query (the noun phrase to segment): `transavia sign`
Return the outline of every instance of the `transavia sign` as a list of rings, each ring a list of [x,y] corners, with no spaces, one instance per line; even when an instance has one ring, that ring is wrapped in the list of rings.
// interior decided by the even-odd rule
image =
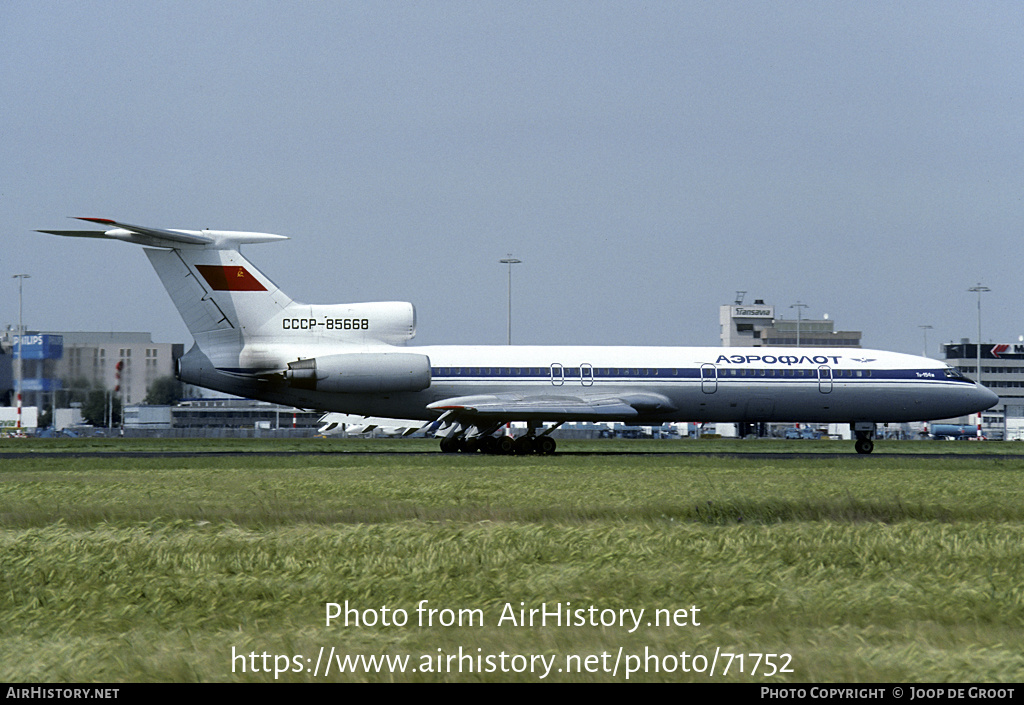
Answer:
[[[774,307],[770,306],[754,306],[750,307],[744,306],[732,306],[732,317],[759,318],[774,318]]]

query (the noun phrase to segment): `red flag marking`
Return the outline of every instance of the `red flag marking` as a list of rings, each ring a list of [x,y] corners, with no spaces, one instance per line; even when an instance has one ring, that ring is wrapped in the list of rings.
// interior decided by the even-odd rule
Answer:
[[[214,290],[223,291],[266,291],[265,287],[250,273],[243,266],[196,265],[196,268],[207,282]]]

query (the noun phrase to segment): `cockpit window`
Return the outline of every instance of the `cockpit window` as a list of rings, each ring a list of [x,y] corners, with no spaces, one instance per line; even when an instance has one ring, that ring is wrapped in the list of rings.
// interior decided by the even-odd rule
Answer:
[[[945,368],[945,375],[947,379],[955,380],[960,381],[971,381],[961,373],[958,369],[950,367]]]

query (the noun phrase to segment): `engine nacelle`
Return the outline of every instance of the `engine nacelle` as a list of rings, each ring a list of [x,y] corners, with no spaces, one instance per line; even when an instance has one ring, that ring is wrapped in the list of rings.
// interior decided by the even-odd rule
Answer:
[[[403,346],[416,335],[416,314],[412,304],[405,302],[365,302],[365,303],[313,305],[301,304],[292,304],[280,315],[280,323],[271,324],[274,334],[281,333],[294,340],[296,332],[320,336],[325,340],[345,341],[359,344],[373,342],[384,343],[390,345]]]
[[[380,393],[420,391],[429,387],[431,379],[430,361],[426,355],[410,353],[343,353],[289,362],[286,377],[291,385],[298,388],[326,392],[349,393]]]

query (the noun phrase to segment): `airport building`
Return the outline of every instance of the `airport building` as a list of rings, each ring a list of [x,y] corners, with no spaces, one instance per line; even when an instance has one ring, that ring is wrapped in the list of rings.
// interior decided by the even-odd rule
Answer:
[[[166,437],[230,437],[234,438],[307,437],[315,435],[324,412],[307,410],[234,397],[211,398],[186,400],[175,406],[143,405],[125,406],[124,430],[125,436]]]
[[[16,406],[16,391],[18,387],[19,357],[23,406],[41,406],[44,399],[52,398],[53,393],[63,387],[57,369],[63,353],[63,341],[62,336],[29,331],[20,337],[9,328],[0,341],[0,394],[5,405]]]
[[[23,337],[23,347],[18,336],[9,331],[0,340],[0,392],[3,404],[15,404],[18,362],[21,356],[21,382],[23,405],[44,408],[53,408],[67,403],[62,392],[78,389],[100,388],[110,390],[118,388],[124,405],[142,403],[151,384],[160,377],[174,376],[177,359],[184,353],[184,345],[179,343],[153,343],[150,333],[130,332],[47,332],[27,331]]]
[[[13,397],[15,387],[14,374],[14,366],[12,358],[12,352],[5,339],[0,339],[0,406],[10,406],[15,401]]]
[[[63,337],[63,356],[59,359],[55,368],[56,376],[69,384],[79,384],[111,390],[118,388],[124,405],[139,404],[145,399],[148,389],[156,379],[175,375],[177,359],[184,354],[184,345],[180,343],[154,343],[149,332],[63,332],[54,334]]]
[[[1001,424],[1005,414],[1008,433],[1014,419],[1024,419],[1024,343],[1006,344],[985,343],[981,345],[981,373],[980,380],[983,385],[1000,396],[999,404],[983,413],[983,424],[989,426]],[[946,363],[956,368],[972,379],[978,379],[978,345],[963,338],[960,343],[951,343],[943,345]]]
[[[822,319],[807,319],[799,316],[793,319],[776,318],[776,306],[765,304],[762,299],[756,299],[753,305],[742,304],[742,297],[738,296],[734,304],[720,306],[721,339],[723,347],[836,347],[861,348],[861,331],[835,331],[835,322],[826,317]]]

